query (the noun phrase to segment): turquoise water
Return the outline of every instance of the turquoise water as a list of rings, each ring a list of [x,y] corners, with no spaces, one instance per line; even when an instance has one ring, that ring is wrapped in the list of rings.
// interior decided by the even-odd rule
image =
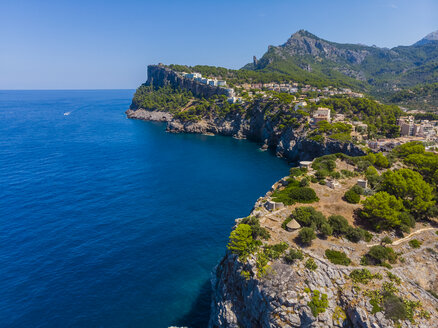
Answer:
[[[227,137],[214,137],[165,133],[165,124],[128,120],[123,113],[129,106],[134,90],[109,90],[105,91],[0,91],[0,278],[0,325],[6,327],[167,327],[171,325],[186,325],[192,327],[204,327],[208,320],[210,300],[209,280],[212,269],[224,254],[228,235],[236,217],[247,216],[258,196],[262,196],[277,179],[287,174],[288,164],[268,153],[259,151],[257,144]]]

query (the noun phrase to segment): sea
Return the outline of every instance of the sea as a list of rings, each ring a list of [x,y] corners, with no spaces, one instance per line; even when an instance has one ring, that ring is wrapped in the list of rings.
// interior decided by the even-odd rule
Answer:
[[[165,327],[173,326],[206,327],[209,319],[211,290],[211,274],[225,252],[229,234],[236,218],[247,216],[258,197],[264,195],[274,182],[288,173],[289,165],[269,152],[260,151],[257,143],[227,137],[166,133],[165,124],[127,119],[124,112],[129,106],[135,90],[57,90],[53,91],[0,91],[0,326],[17,328],[42,327]]]

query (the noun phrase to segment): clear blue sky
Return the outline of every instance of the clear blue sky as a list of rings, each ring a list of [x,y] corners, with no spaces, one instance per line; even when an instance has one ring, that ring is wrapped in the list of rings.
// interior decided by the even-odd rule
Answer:
[[[68,0],[44,1],[0,0],[0,89],[79,89],[102,88],[135,88],[146,79],[146,65],[154,63],[204,64],[238,68],[251,61],[253,55],[260,57],[270,44],[277,45],[284,43],[291,34],[300,29],[306,29],[320,37],[333,41],[392,47],[399,45],[410,45],[438,28],[438,0],[287,0],[262,0],[173,1],[161,0],[154,1]]]

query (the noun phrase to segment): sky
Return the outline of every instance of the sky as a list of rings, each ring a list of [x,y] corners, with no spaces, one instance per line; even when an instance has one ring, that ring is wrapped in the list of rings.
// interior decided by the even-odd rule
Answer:
[[[324,39],[342,43],[357,43],[387,47],[413,44],[429,33],[438,29],[438,0],[264,0],[172,1],[126,0],[122,1],[102,0],[47,1],[43,0],[0,0],[0,89],[134,89],[146,80],[146,65],[159,63],[195,65],[199,64],[239,68],[251,61],[253,54],[260,58],[270,45],[281,45],[298,29],[305,29]]]

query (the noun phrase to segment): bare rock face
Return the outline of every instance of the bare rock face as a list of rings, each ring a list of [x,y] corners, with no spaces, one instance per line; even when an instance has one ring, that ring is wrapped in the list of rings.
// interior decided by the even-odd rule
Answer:
[[[278,261],[272,263],[272,272],[263,278],[257,278],[254,274],[255,270],[255,260],[253,259],[244,264],[240,263],[234,255],[227,254],[217,267],[212,280],[213,289],[212,310],[209,324],[209,328],[229,327],[233,328],[274,327],[354,327],[366,328],[394,327],[394,323],[385,317],[382,312],[373,313],[369,300],[354,289],[347,275],[355,268],[336,266],[322,259],[315,258],[318,268],[314,271],[307,270],[302,263],[291,265]],[[431,327],[438,319],[438,312],[432,307],[438,305],[438,301],[420,287],[403,280],[399,287],[400,293],[428,305],[431,315],[430,319],[422,318],[416,318],[414,323],[403,321],[400,327]],[[326,310],[315,317],[308,304],[312,297],[306,289],[319,291],[326,294],[328,298],[328,306]],[[242,269],[254,275],[249,280],[241,275]],[[379,270],[383,273],[383,269],[374,269],[375,273]]]
[[[370,53],[364,48],[351,50],[347,48],[339,48],[332,43],[321,39],[304,30],[300,30],[291,36],[285,44],[278,48],[290,55],[311,55],[317,57],[325,57],[336,61],[340,58],[354,64],[361,64]]]
[[[153,85],[158,87],[162,87],[166,85],[170,85],[175,88],[183,88],[191,91],[193,95],[200,97],[208,98],[214,95],[227,95],[227,91],[223,88],[212,86],[206,85],[193,80],[184,78],[169,68],[163,66],[157,65],[149,65],[147,71],[148,76],[147,85]]]
[[[416,250],[406,249],[406,262],[391,269],[391,273],[399,278],[399,282],[395,283],[389,278],[388,269],[381,267],[366,267],[372,274],[381,276],[366,283],[354,283],[349,276],[352,271],[362,267],[336,265],[323,258],[310,249],[303,249],[305,260],[296,260],[292,265],[281,259],[271,262],[268,274],[262,277],[258,276],[255,255],[244,261],[239,260],[236,255],[228,252],[215,269],[212,276],[212,288],[213,292],[209,328],[220,328],[225,327],[236,328],[325,327],[377,328],[384,327],[434,327],[438,321],[438,300],[428,290],[436,290],[436,275],[438,271],[438,252],[431,250],[433,246],[438,249],[438,245],[434,240],[435,231],[430,231],[432,244]],[[380,310],[375,311],[370,301],[370,293],[382,290],[386,284],[396,287],[398,295],[404,299],[420,303],[423,310],[429,314],[422,316],[419,311],[415,312],[412,320],[400,320],[398,326]],[[314,315],[309,305],[314,290],[327,295],[328,305],[324,311]],[[265,221],[272,218],[271,213],[263,208],[266,196],[258,199],[250,216],[259,217],[262,226]],[[306,258],[312,258],[318,267],[312,271],[305,267]],[[277,183],[283,183],[284,179]]]

